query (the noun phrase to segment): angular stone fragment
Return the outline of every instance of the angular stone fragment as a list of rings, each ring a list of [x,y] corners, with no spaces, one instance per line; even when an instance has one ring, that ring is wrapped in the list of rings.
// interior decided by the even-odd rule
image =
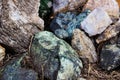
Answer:
[[[103,46],[100,56],[100,64],[103,69],[107,70],[111,70],[117,68],[119,65],[120,67],[120,47],[119,47],[115,44],[108,44],[107,46],[106,44],[104,48]]]
[[[3,48],[0,44],[0,63],[1,65],[5,56],[5,48]]]
[[[107,40],[111,38],[116,36],[120,31],[120,19],[119,21],[114,24],[115,25],[111,25],[99,36],[96,40],[96,42],[99,43]]]
[[[65,11],[74,10],[77,8],[81,7],[82,6],[86,3],[87,0],[53,0],[53,9],[54,13]]]
[[[96,62],[98,60],[94,45],[93,44],[91,40],[83,33],[85,32],[83,32],[78,29],[74,30],[72,42],[72,47],[74,48],[81,58],[86,58],[90,61],[88,62]]]
[[[5,66],[1,69],[0,70],[0,80],[38,80],[38,76],[36,72],[35,71],[23,68],[21,68],[21,64],[20,64],[23,59],[24,56],[22,56],[24,55],[20,56],[17,58],[12,60],[8,63],[5,65],[7,66]]]
[[[40,0],[0,0],[0,4],[3,4],[1,5],[0,6],[1,11],[0,14],[0,43],[1,43],[5,45],[9,46],[14,49],[15,52],[19,53],[23,53],[27,51],[30,41],[30,39],[33,35],[41,30],[43,30],[44,26],[44,22],[38,15],[39,8],[40,4]]]
[[[112,22],[112,21],[108,15],[104,10],[100,8],[97,8],[89,14],[81,23],[81,27],[84,31],[85,29],[85,33],[86,32],[90,35],[88,36],[92,36],[102,33]]]
[[[77,54],[65,41],[61,40],[54,35],[50,32],[44,31],[45,32],[41,32],[35,35],[34,40],[33,38],[32,44],[30,50],[30,55],[33,61],[36,71],[40,72],[38,73],[41,74],[45,79],[52,80],[77,80],[77,77],[80,75],[82,67],[82,63]]]
[[[55,17],[51,23],[50,28],[59,38],[71,38],[72,34],[73,34],[73,30],[77,28],[80,28],[80,25],[81,23],[86,17],[90,12],[90,10],[85,10],[85,11],[81,13],[78,15],[77,15],[74,13],[70,12],[64,13],[60,13]]]
[[[85,6],[84,9],[87,9],[94,10],[94,9],[99,7],[103,9],[112,17],[118,18],[119,16],[119,7],[117,2],[115,1],[117,0],[88,0],[88,1]]]

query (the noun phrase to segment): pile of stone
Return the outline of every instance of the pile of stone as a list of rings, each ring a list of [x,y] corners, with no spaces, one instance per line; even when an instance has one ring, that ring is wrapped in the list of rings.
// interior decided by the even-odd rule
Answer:
[[[1,22],[2,30],[4,26],[8,26],[14,24],[13,26],[17,26],[17,28],[22,31],[22,33],[29,37],[24,36],[20,34],[20,31],[19,32],[18,34],[8,35],[6,35],[11,37],[5,40],[7,41],[8,40],[5,45],[7,45],[15,49],[15,52],[20,53],[18,57],[9,61],[4,65],[3,63],[6,55],[5,49],[1,45],[0,48],[0,66],[3,65],[0,68],[0,80],[82,80],[82,77],[81,72],[83,71],[84,67],[83,62],[84,64],[84,60],[88,61],[90,64],[98,62],[99,63],[101,68],[107,71],[110,71],[115,69],[119,67],[120,65],[120,21],[119,12],[120,14],[119,7],[120,5],[118,0],[62,0],[32,0],[27,3],[33,4],[37,4],[35,6],[35,11],[31,12],[29,17],[28,14],[30,13],[25,12],[26,10],[19,7],[20,6],[19,1],[14,1],[8,0],[8,5],[9,5],[8,9],[10,10],[8,14],[9,14],[9,19],[2,17],[0,18]],[[38,17],[38,15],[37,11],[39,11],[39,16],[43,18],[43,19],[47,19],[45,18],[52,13],[54,14],[53,18],[48,27],[52,30],[51,31],[47,31],[43,30],[43,24],[44,24],[42,19]],[[30,62],[31,60],[30,66],[32,65],[32,67],[27,67],[23,65],[23,62],[28,63],[30,59]],[[16,39],[14,36],[19,37],[17,36],[22,36],[26,39],[19,38],[18,37],[19,41],[16,44]],[[101,43],[103,44],[100,50],[98,51],[98,47]],[[28,4],[25,5],[29,5],[30,10],[34,9],[33,7]],[[0,36],[0,43],[4,44],[4,40],[3,42]],[[0,12],[0,16],[3,15],[4,11],[1,12],[3,13]],[[25,46],[23,45],[18,46],[20,43],[25,44]],[[67,43],[66,39],[67,40],[68,40],[72,43]],[[38,3],[39,2],[41,3],[40,8]],[[26,44],[25,43],[25,41],[30,42]],[[0,11],[1,11],[2,8],[0,6]],[[5,19],[7,22],[4,24]],[[3,2],[5,5],[5,1],[7,2],[6,0]],[[26,0],[22,0],[24,4],[24,2]],[[14,27],[12,30],[15,31]],[[30,36],[31,38],[32,36],[31,41],[30,40]],[[29,57],[29,60],[26,58]],[[24,65],[28,65],[29,64],[24,64]],[[7,23],[11,23],[9,25]],[[28,32],[30,33],[28,36]],[[18,43],[17,47],[16,45]],[[4,5],[3,8],[5,7]],[[78,10],[81,9],[80,11]],[[25,51],[20,51],[23,50]]]

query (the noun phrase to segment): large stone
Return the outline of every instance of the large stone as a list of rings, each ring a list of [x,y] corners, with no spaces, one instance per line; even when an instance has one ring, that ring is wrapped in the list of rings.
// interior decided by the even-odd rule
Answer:
[[[72,34],[73,34],[73,30],[77,28],[80,28],[80,25],[81,23],[86,17],[90,12],[89,10],[85,10],[85,11],[81,13],[78,15],[77,15],[74,13],[70,12],[64,13],[60,13],[55,17],[51,23],[50,27],[53,32],[60,38],[71,38]]]
[[[119,32],[120,34],[120,18],[115,24],[111,25],[100,35],[98,37],[96,40],[97,44],[98,43],[108,40],[113,37],[115,37]]]
[[[80,7],[84,5],[85,4],[87,0],[53,0],[53,9],[54,13],[66,11],[75,10],[75,9]]]
[[[3,48],[0,44],[0,66],[3,62],[3,60],[5,56],[5,48]]]
[[[23,60],[24,56],[23,54],[22,56],[20,56],[17,58],[12,60],[8,63],[1,69],[0,70],[0,80],[38,80],[38,76],[36,72],[35,71],[23,68],[21,68],[21,61]]]
[[[107,44],[109,45],[105,45],[102,49],[100,56],[100,64],[103,69],[107,70],[111,70],[117,68],[119,65],[120,67],[120,45],[119,47],[115,44]]]
[[[81,58],[85,58],[86,60],[86,57],[89,61],[90,62],[96,62],[98,60],[94,45],[93,44],[91,40],[83,33],[85,32],[83,32],[78,29],[74,30],[72,42],[72,47],[74,48]]]
[[[90,35],[88,36],[92,36],[102,33],[112,22],[112,21],[110,17],[108,15],[104,10],[100,8],[97,8],[91,12],[81,23],[81,27],[84,31],[85,29],[85,33],[86,32]]]
[[[88,1],[85,6],[84,9],[87,9],[94,10],[94,9],[99,7],[103,9],[112,17],[118,18],[119,16],[119,7],[117,2],[115,1],[117,0],[88,0]]]
[[[28,49],[28,48],[30,41],[31,37],[36,33],[44,29],[44,22],[38,15],[39,8],[40,4],[40,0],[0,0],[0,36],[1,34],[0,39],[0,43],[4,44],[5,45],[9,46],[13,49],[14,49],[15,52],[19,53],[23,53],[27,51]]]
[[[83,66],[82,67],[82,63],[77,54],[66,42],[56,37],[53,33],[45,31],[43,32],[41,32],[35,35],[31,45],[30,51],[30,55],[33,61],[33,63],[35,67],[36,71],[38,71],[41,76],[46,78],[44,79],[55,80],[77,80],[77,77],[80,76],[81,70]]]

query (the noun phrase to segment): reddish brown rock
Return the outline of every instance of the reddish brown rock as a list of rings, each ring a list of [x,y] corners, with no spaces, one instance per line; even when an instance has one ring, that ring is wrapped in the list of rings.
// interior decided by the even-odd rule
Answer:
[[[120,31],[120,20],[114,24],[109,26],[96,40],[97,43],[99,43],[107,40],[111,38],[116,36]]]
[[[93,10],[98,7],[100,7],[106,11],[111,17],[115,17],[118,18],[119,16],[119,7],[117,2],[115,1],[117,0],[88,0],[87,4],[85,5],[84,9],[88,9]]]
[[[97,60],[97,55],[95,49],[95,48],[92,42],[84,33],[85,32],[83,32],[78,29],[77,29],[75,30],[74,31],[72,41],[72,46],[76,51],[79,55],[80,57],[84,59],[85,58],[86,60],[86,57],[89,61],[90,62],[96,62]]]

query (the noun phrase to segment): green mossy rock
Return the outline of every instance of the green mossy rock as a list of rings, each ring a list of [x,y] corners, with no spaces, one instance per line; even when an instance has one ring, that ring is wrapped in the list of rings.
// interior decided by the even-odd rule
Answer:
[[[76,80],[79,75],[80,77],[81,70],[83,66],[82,63],[77,54],[70,46],[69,44],[68,44],[64,41],[56,37],[53,33],[45,31],[41,32],[39,32],[39,33],[35,35],[30,49],[30,54],[33,61],[35,67],[38,72],[41,73],[42,77],[43,75],[45,79],[52,80]]]

